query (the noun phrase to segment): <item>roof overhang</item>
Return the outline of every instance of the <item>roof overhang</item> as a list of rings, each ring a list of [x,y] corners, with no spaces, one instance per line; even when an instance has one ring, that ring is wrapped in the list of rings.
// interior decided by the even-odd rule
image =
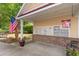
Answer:
[[[45,6],[45,7],[31,12],[23,14],[24,15],[19,15],[15,18],[18,19],[24,19],[28,21],[41,20],[48,19],[56,17],[67,16],[72,16],[72,12],[74,16],[77,12],[78,13],[79,8],[79,4],[75,3],[56,3],[58,4],[54,3],[56,4],[50,4],[49,6]]]
[[[63,3],[46,3],[32,10],[27,12],[27,10],[24,14],[20,14],[26,4],[23,4],[21,8],[16,17],[16,19],[20,19],[34,14],[39,12],[43,11],[52,7],[56,7],[55,6]]]

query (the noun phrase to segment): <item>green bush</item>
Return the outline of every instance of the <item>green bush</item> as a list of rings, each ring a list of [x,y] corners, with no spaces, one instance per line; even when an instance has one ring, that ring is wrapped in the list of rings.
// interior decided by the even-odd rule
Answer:
[[[76,50],[66,49],[66,51],[69,57],[70,56],[79,56],[79,51]]]
[[[2,29],[0,29],[0,32],[4,32],[4,30]]]
[[[25,24],[23,28],[24,30],[24,32],[31,33],[33,33],[33,25],[29,23],[30,24]]]
[[[9,30],[8,30],[4,29],[6,30],[0,29],[0,32],[9,32]]]

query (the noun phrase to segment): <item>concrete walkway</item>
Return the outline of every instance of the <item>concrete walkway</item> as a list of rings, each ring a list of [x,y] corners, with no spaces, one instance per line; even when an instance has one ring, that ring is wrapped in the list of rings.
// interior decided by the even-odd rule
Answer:
[[[65,48],[58,46],[46,43],[40,42],[36,42],[30,43],[25,45],[25,47],[21,48],[16,44],[8,44],[0,42],[0,56],[65,56]]]

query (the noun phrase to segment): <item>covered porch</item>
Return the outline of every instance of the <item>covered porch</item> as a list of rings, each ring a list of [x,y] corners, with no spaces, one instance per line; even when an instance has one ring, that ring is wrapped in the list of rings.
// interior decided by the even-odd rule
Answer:
[[[78,20],[79,20],[78,16],[79,4],[71,3],[59,3],[61,4],[54,3],[50,3],[44,4],[41,3],[37,4],[24,4],[16,17],[16,19],[20,20],[20,26],[21,26],[20,30],[21,36],[21,40],[23,37],[23,22],[24,20],[29,21],[31,21],[33,24],[33,34],[32,38],[33,36],[32,40],[35,41],[39,41],[51,43],[56,44],[61,46],[66,47],[67,43],[71,42],[73,40],[79,41],[78,39],[79,35],[78,30],[78,23],[76,22],[79,22]],[[71,21],[71,27],[66,29],[65,30],[64,29],[64,28],[61,27],[62,25],[61,22],[63,19],[70,19]],[[58,26],[62,28],[61,29],[65,31],[61,32],[63,33],[62,34],[56,35],[55,36],[53,30],[54,26]],[[50,29],[46,31],[48,31],[49,32],[45,32],[44,34],[45,29]],[[63,32],[65,33],[64,35]],[[65,32],[66,31],[68,32]]]

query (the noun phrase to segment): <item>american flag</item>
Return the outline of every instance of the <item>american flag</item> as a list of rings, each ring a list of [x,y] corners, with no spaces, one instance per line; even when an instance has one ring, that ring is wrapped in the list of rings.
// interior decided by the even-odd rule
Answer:
[[[13,16],[12,15],[10,22],[10,30],[9,28],[10,32],[14,32],[14,31],[17,26],[17,22]]]
[[[64,28],[69,28],[71,24],[70,21],[71,20],[63,20],[62,24]]]

